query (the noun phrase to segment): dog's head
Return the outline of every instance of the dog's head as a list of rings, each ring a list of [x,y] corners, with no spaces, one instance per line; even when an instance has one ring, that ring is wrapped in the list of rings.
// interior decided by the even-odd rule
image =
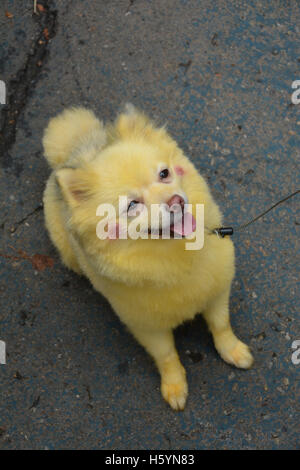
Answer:
[[[57,171],[56,177],[71,214],[71,222],[80,233],[87,232],[96,236],[96,227],[102,219],[102,233],[107,234],[108,240],[128,238],[134,238],[131,233],[138,233],[140,238],[181,238],[190,235],[195,229],[195,219],[190,208],[186,205],[195,203],[194,193],[207,189],[201,178],[202,189],[199,185],[199,176],[196,170],[164,128],[156,128],[150,120],[133,108],[126,112],[120,115],[114,125],[107,129],[107,138],[105,147],[100,149],[90,144],[87,137],[84,144],[76,152],[76,162],[80,162],[79,167],[62,168]],[[109,205],[114,209],[110,212]]]

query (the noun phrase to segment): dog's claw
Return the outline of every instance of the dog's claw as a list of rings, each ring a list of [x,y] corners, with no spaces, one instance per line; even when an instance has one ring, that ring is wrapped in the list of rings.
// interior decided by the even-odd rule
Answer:
[[[248,346],[239,340],[233,349],[228,351],[225,349],[219,349],[219,352],[224,361],[235,366],[239,368],[245,369],[249,369],[253,365],[254,359],[252,355]]]
[[[161,390],[162,394],[164,398],[170,405],[174,410],[183,410],[185,406],[188,390],[187,383],[183,381],[184,382],[174,383],[172,384],[162,383]]]

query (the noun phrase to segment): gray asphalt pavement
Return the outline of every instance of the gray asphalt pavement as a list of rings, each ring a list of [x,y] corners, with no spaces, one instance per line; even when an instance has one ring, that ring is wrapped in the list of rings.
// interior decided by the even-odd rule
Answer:
[[[256,361],[252,371],[239,371],[222,362],[215,351],[209,333],[200,317],[176,330],[176,341],[181,358],[187,370],[190,392],[186,408],[181,414],[173,412],[160,396],[158,375],[151,360],[120,323],[105,299],[91,288],[89,282],[64,268],[45,230],[41,205],[44,186],[50,172],[42,153],[41,136],[50,118],[68,106],[81,105],[89,107],[105,120],[112,120],[123,103],[131,101],[161,123],[167,123],[170,132],[208,181],[229,225],[235,226],[246,221],[285,196],[300,188],[300,105],[291,103],[292,83],[300,77],[300,7],[297,1],[283,1],[123,0],[85,2],[78,0],[39,0],[37,14],[33,14],[33,1],[2,0],[0,10],[0,78],[7,86],[7,105],[0,105],[0,340],[5,341],[7,350],[6,365],[0,365],[0,448],[9,449],[299,449],[299,378],[300,366],[292,362],[293,343],[300,339],[299,294],[299,195],[281,205],[246,231],[234,235],[237,259],[237,272],[231,296],[232,323],[237,334],[251,345]]]

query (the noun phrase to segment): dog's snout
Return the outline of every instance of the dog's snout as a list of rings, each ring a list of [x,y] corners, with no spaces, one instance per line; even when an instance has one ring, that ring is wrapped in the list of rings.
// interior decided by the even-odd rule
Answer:
[[[173,195],[167,202],[167,204],[172,211],[176,212],[181,210],[182,211],[184,207],[184,200],[181,196],[176,194],[177,195]]]

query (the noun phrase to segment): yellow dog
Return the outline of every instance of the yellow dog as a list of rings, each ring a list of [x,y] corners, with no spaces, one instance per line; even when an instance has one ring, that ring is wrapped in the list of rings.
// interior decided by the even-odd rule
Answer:
[[[188,391],[186,375],[175,348],[172,330],[185,321],[193,319],[198,312],[202,313],[213,336],[215,346],[222,358],[227,362],[241,368],[249,368],[253,361],[249,348],[236,337],[231,328],[228,308],[231,284],[234,274],[234,246],[229,238],[220,238],[209,231],[221,225],[221,214],[211,195],[206,183],[164,128],[158,128],[146,117],[129,105],[126,111],[119,116],[113,125],[105,127],[92,112],[82,108],[69,109],[51,120],[45,132],[43,141],[46,157],[53,170],[46,187],[44,198],[46,224],[53,242],[57,248],[65,265],[79,274],[85,275],[96,290],[106,297],[121,320],[155,360],[161,376],[161,392],[166,401],[176,410],[184,408]],[[203,248],[199,250],[187,250],[185,236],[194,230],[194,212],[190,214],[192,228],[186,229],[184,223],[173,222],[187,203],[192,205],[203,204],[205,209],[205,226],[207,230]],[[113,228],[113,235],[102,239],[97,236],[96,229],[100,219],[96,209],[102,204],[111,204],[119,215]],[[169,228],[173,235],[169,240],[162,237],[162,219],[153,227],[148,215],[144,215],[153,204],[160,205],[172,214]],[[156,233],[156,238],[121,239],[123,220],[135,220],[137,216],[143,233]],[[126,196],[129,204],[119,212],[119,196]],[[182,238],[176,238],[176,234],[181,233]]]

